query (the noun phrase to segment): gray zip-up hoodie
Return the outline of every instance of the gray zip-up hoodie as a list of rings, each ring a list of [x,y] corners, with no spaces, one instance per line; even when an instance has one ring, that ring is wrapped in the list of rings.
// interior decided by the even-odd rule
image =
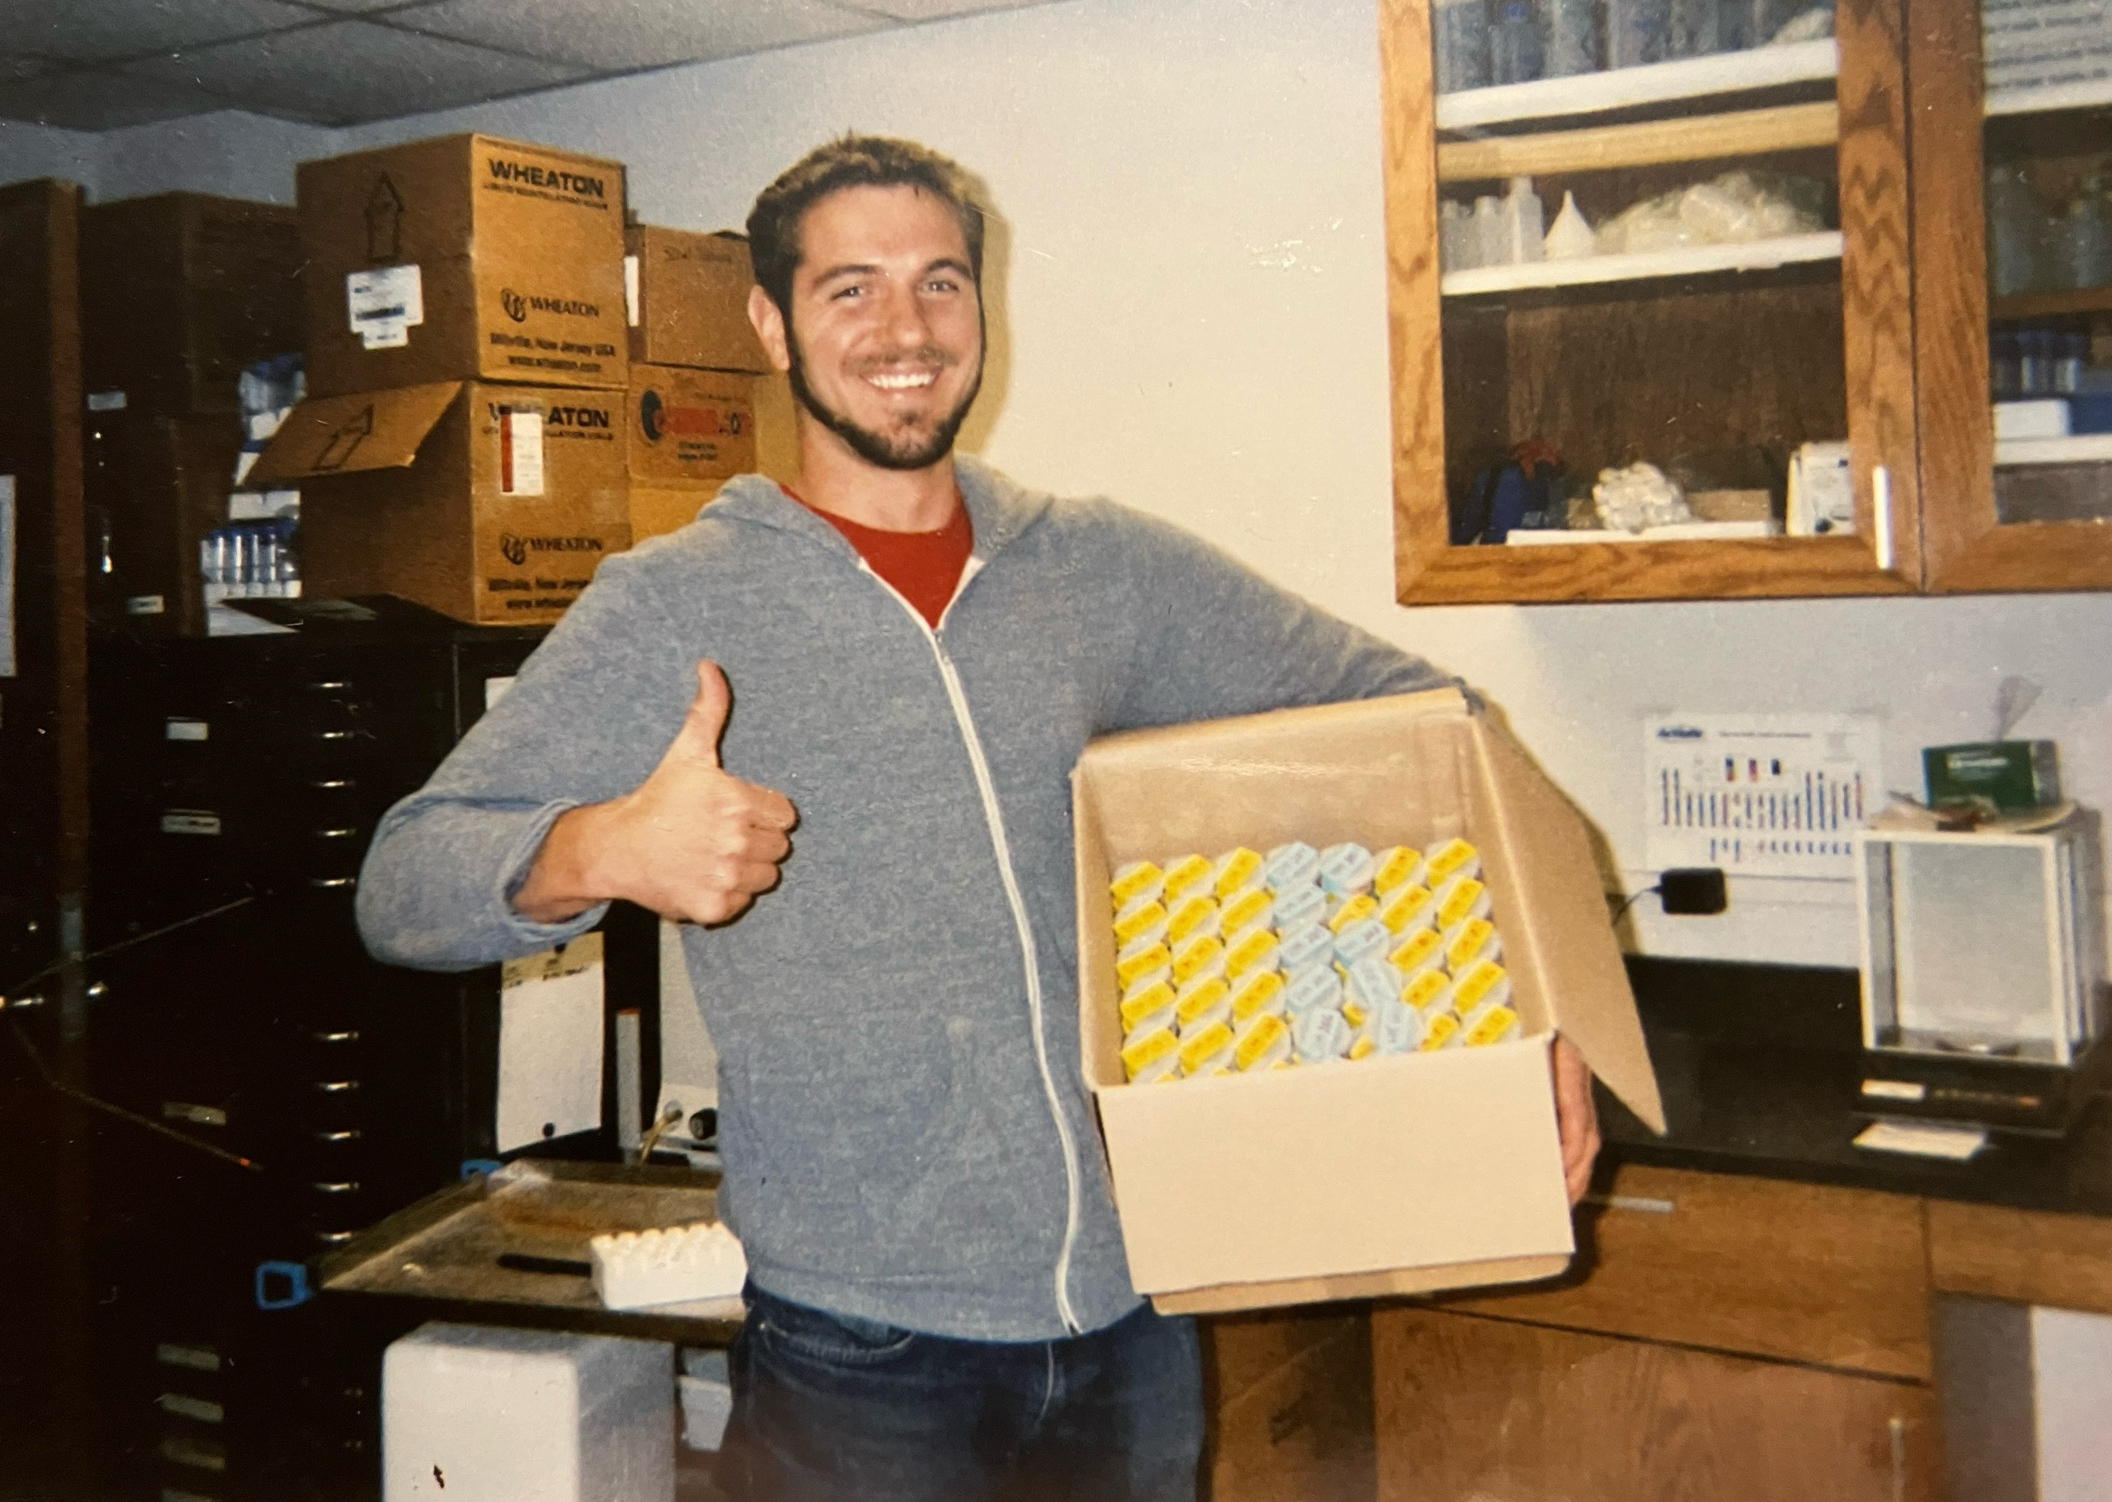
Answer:
[[[728,926],[682,930],[694,988],[720,1055],[721,1204],[760,1286],[793,1301],[934,1334],[997,1340],[1043,1339],[1110,1324],[1136,1306],[1079,1059],[1069,771],[1088,739],[1109,731],[1425,688],[1443,680],[1430,667],[1284,593],[1181,531],[1104,501],[1052,501],[964,457],[956,465],[976,544],[962,584],[935,633],[830,526],[758,476],[736,478],[694,524],[614,558],[425,788],[388,813],[369,852],[357,896],[361,931],[380,959],[452,970],[534,952],[592,927],[600,909],[553,927],[526,922],[509,905],[551,822],[565,809],[627,793],[656,766],[692,699],[698,658],[717,661],[733,690],[721,761],[729,772],[784,792],[801,814],[779,885]]]

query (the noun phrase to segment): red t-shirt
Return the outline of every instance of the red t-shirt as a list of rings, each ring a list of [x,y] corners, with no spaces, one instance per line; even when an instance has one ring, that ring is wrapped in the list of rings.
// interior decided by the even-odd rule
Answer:
[[[869,527],[809,504],[787,487],[782,487],[794,499],[834,526],[853,546],[876,573],[908,601],[935,629],[957,588],[973,547],[972,525],[965,506],[957,499],[953,516],[943,528],[928,532],[899,532]]]

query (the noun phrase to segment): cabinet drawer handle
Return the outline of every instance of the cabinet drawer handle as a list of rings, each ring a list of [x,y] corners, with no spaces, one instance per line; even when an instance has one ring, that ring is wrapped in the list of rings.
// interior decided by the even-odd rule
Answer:
[[[350,827],[340,827],[336,828],[320,828],[315,831],[315,838],[323,840],[334,840],[355,838],[358,832],[356,828]]]
[[[356,1092],[361,1084],[358,1080],[339,1080],[337,1081],[315,1081],[315,1087],[319,1092],[327,1094],[338,1094]]]
[[[1882,571],[1889,572],[1895,568],[1895,555],[1891,507],[1889,471],[1887,466],[1881,464],[1873,467],[1871,478],[1874,543],[1877,567]]]
[[[337,889],[354,887],[358,881],[356,875],[330,878],[314,877],[309,878],[309,886],[320,889]]]
[[[326,1044],[346,1044],[358,1042],[360,1035],[358,1031],[348,1029],[335,1031],[319,1030],[312,1034],[314,1041]]]
[[[309,785],[312,789],[328,791],[333,791],[351,788],[357,785],[355,779],[345,778],[311,779]]]
[[[306,686],[309,690],[319,692],[336,692],[349,690],[352,686],[351,681],[339,680],[310,681]]]
[[[1671,1199],[1630,1195],[1611,1194],[1607,1195],[1588,1195],[1584,1197],[1583,1203],[1615,1210],[1668,1215],[1676,1212],[1676,1203]]]
[[[317,1231],[312,1234],[319,1243],[332,1246],[342,1245],[352,1240],[357,1233],[348,1229],[338,1231]]]
[[[348,729],[342,730],[325,730],[312,732],[312,738],[323,741],[339,741],[353,739],[355,732]]]
[[[360,1129],[319,1130],[315,1134],[317,1140],[329,1144],[338,1144],[360,1140],[362,1134]]]
[[[316,1181],[311,1185],[316,1192],[328,1195],[341,1195],[355,1193],[360,1189],[359,1181]]]

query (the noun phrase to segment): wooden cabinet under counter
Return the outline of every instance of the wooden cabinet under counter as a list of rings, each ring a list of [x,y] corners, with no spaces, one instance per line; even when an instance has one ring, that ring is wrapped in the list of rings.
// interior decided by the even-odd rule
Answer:
[[[2112,1218],[2087,1215],[2046,1213],[1934,1200],[1927,1202],[1927,1235],[1930,1284],[1935,1292],[2112,1314]]]
[[[1464,1502],[1468,1499],[1560,1498],[1567,1502],[1918,1502],[1939,1497],[1941,1462],[1932,1395],[1924,1386],[1415,1307],[1398,1307],[1374,1318],[1379,1502]]]
[[[1614,1177],[1612,1190],[1581,1217],[1579,1269],[1560,1281],[1507,1293],[1444,1299],[1444,1309],[1920,1381],[1930,1374],[1920,1200],[1909,1197],[1772,1180],[1627,1165]]]

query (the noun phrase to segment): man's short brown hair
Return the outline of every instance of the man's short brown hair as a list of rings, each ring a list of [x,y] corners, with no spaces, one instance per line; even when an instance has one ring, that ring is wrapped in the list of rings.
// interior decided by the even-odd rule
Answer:
[[[789,316],[792,282],[801,257],[799,226],[808,207],[836,191],[857,186],[909,186],[933,194],[950,208],[960,225],[969,254],[970,270],[980,285],[984,232],[984,213],[972,200],[970,178],[956,163],[920,144],[900,139],[849,134],[816,149],[783,173],[758,196],[746,224],[756,281],[781,311]]]

